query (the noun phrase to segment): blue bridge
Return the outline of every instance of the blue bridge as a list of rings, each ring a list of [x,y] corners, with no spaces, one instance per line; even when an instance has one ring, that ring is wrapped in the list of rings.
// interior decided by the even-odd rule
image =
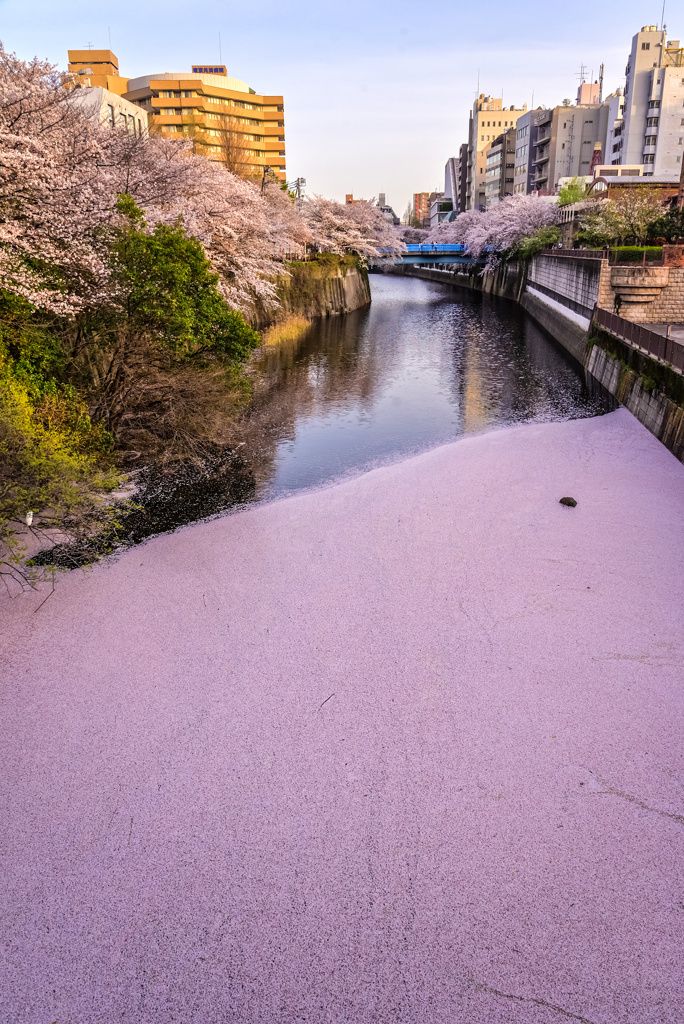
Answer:
[[[407,251],[397,258],[396,263],[401,264],[429,265],[452,264],[471,264],[475,262],[485,262],[484,257],[474,261],[467,253],[465,245],[459,244],[425,243],[423,244],[410,244],[405,247]]]

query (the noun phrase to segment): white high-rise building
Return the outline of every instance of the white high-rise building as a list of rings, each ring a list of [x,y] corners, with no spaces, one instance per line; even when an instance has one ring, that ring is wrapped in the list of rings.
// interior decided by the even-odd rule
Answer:
[[[656,26],[644,26],[633,38],[631,51],[626,70],[624,121],[620,164],[644,164],[644,175],[678,175],[681,170],[682,155],[684,151],[684,51],[677,40],[667,40],[666,30],[658,30]]]

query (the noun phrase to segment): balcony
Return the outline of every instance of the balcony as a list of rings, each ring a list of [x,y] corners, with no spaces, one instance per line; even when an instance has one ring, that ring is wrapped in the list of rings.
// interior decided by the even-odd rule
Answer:
[[[540,167],[549,162],[549,157],[548,152],[540,157],[536,158],[534,162],[536,166]]]
[[[541,145],[545,142],[551,139],[551,134],[552,134],[550,129],[547,129],[542,132],[538,133],[535,145]]]
[[[646,155],[656,154],[656,144],[652,145],[645,145],[643,149],[643,154]]]

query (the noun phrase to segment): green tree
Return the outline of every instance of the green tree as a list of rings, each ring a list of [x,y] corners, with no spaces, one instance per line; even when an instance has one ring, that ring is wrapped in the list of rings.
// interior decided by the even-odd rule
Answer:
[[[544,249],[557,244],[560,238],[560,229],[554,225],[539,228],[532,236],[522,240],[522,241],[517,247],[515,253],[515,257],[525,260],[530,259],[537,255]]]
[[[664,238],[667,243],[675,243],[684,238],[684,209],[679,209],[675,204],[650,224],[649,235],[650,239]]]
[[[575,176],[565,185],[560,190],[558,196],[558,205],[562,207],[573,203],[582,201],[586,196],[587,188],[586,184],[582,178]]]
[[[662,206],[657,190],[643,186],[636,188],[629,187],[619,190],[615,197],[601,201],[599,210],[583,218],[578,240],[582,243],[598,247],[608,244],[632,244],[643,245],[651,232],[653,223],[662,215]]]
[[[130,196],[121,194],[116,205],[123,221],[111,236],[112,285],[107,303],[87,312],[80,329],[86,340],[80,347],[80,360],[93,380],[91,410],[95,420],[101,420],[119,440],[122,425],[142,418],[149,424],[155,408],[172,417],[170,405],[180,411],[177,389],[182,367],[235,369],[261,340],[239,312],[230,307],[218,290],[219,277],[213,270],[199,239],[186,235],[181,221],[169,225],[159,224],[150,232],[143,214]],[[192,403],[196,406],[202,383],[198,379]]]
[[[259,342],[259,335],[246,323],[242,314],[230,308],[218,290],[219,275],[213,272],[200,240],[186,235],[181,221],[171,226],[158,224],[152,232],[147,232],[143,213],[129,195],[121,195],[116,206],[125,219],[124,225],[115,232],[111,252],[118,295],[116,302],[109,308],[110,327],[135,336],[142,336],[181,358],[190,358],[210,354],[241,362]]]

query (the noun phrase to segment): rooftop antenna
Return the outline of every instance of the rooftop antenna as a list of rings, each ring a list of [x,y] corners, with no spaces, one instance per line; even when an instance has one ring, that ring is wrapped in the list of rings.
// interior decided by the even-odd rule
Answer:
[[[579,78],[579,85],[585,84],[586,80],[586,71],[587,69],[585,64],[581,63],[579,72],[574,76]]]
[[[221,39],[221,35],[220,30],[218,34],[219,42],[219,56],[220,62],[222,65],[222,52]]]
[[[663,0],[662,10],[661,15],[661,31],[665,31],[664,20],[665,4],[665,0]]]
[[[87,44],[87,48],[90,50],[91,50],[93,46],[92,42],[88,42]]]
[[[603,99],[603,93],[604,71],[604,66],[603,62],[600,66],[599,75],[599,104]]]

